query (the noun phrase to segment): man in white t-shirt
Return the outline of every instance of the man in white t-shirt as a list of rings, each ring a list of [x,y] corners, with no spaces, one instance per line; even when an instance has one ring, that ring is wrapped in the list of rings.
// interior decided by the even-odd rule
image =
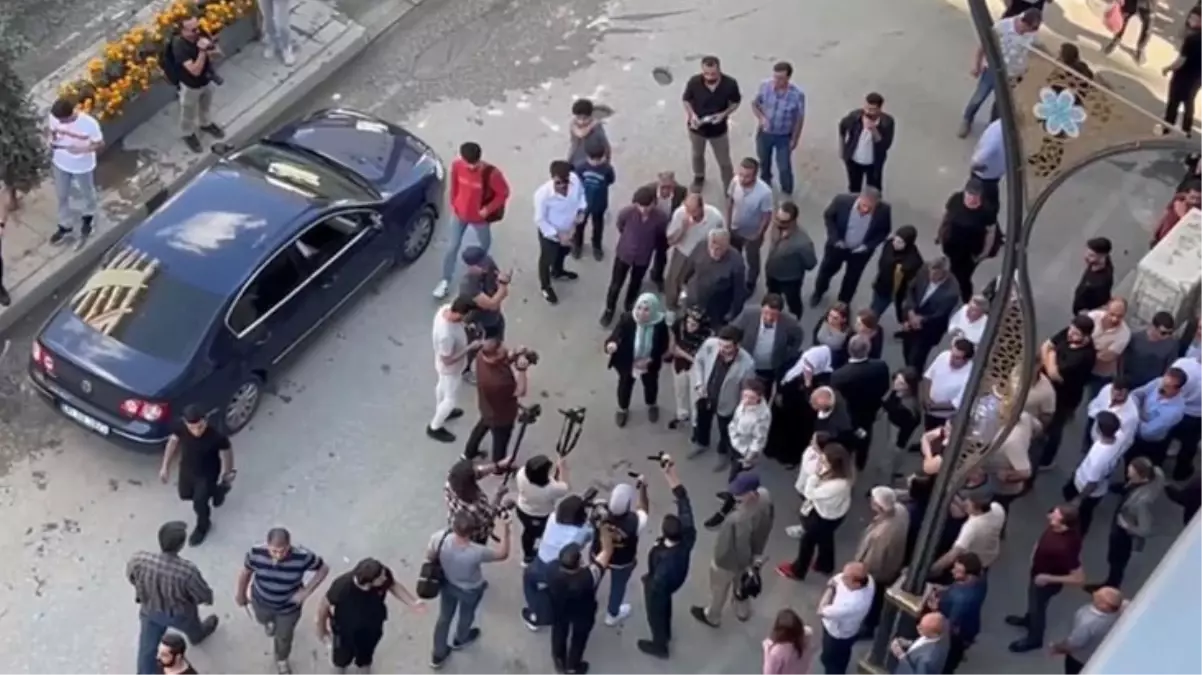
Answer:
[[[479,341],[469,341],[464,325],[464,316],[475,307],[469,298],[459,297],[449,304],[442,307],[437,311],[433,323],[432,335],[436,370],[438,381],[435,389],[436,405],[434,416],[426,430],[427,436],[445,443],[455,442],[456,436],[444,427],[447,421],[463,416],[464,411],[456,406],[458,394],[463,381],[463,374],[470,352],[479,345]]]
[[[1083,457],[1099,438],[1094,424],[1099,412],[1108,411],[1116,415],[1120,423],[1117,439],[1124,452],[1134,443],[1141,418],[1140,408],[1137,402],[1130,396],[1131,388],[1126,378],[1121,375],[1103,387],[1087,406],[1087,418],[1081,451]]]
[[[670,259],[665,279],[665,299],[667,307],[673,312],[678,311],[680,295],[683,284],[686,262],[698,245],[706,241],[709,231],[725,227],[725,221],[722,212],[714,206],[706,204],[700,193],[690,193],[679,208],[673,214],[667,230],[667,241],[671,249]]]
[[[845,673],[851,660],[852,649],[858,640],[862,622],[868,614],[873,603],[875,584],[862,562],[851,562],[844,566],[842,572],[831,578],[820,600],[818,611],[823,630],[820,659],[827,673]]]
[[[975,345],[979,344],[988,320],[987,312],[989,301],[982,295],[975,295],[954,314],[949,321],[948,333],[954,338],[965,338]]]
[[[950,571],[953,564],[962,554],[973,553],[979,558],[983,567],[988,570],[1000,554],[1001,537],[1004,530],[1007,514],[1002,505],[990,499],[974,497],[964,500],[961,505],[967,516],[951,549],[937,560],[932,566],[932,574],[936,575]]]
[[[61,243],[73,233],[73,216],[70,201],[72,189],[77,189],[83,202],[81,212],[81,244],[92,234],[97,205],[97,196],[94,178],[94,171],[97,165],[97,154],[103,146],[103,133],[96,119],[85,113],[76,111],[74,103],[66,99],[58,99],[52,106],[47,132],[48,142],[52,150],[52,163],[57,202],[58,224],[57,231],[49,238],[52,244]]]
[[[1026,72],[1030,52],[1042,20],[1042,12],[1034,7],[1024,11],[1019,15],[997,21],[994,25],[994,30],[1003,59],[1007,78],[1021,78]],[[997,84],[998,75],[987,68],[983,49],[978,46],[970,74],[977,79],[976,87],[966,106],[958,135],[962,139],[971,131],[972,124],[980,108],[993,92]]]
[[[1096,396],[1103,386],[1114,379],[1118,371],[1119,361],[1131,338],[1131,330],[1125,322],[1127,303],[1123,298],[1112,298],[1104,308],[1089,311],[1088,315],[1094,322],[1092,339],[1097,352],[1097,356],[1094,368],[1090,375],[1088,389],[1091,395]]]
[[[1101,499],[1109,493],[1109,478],[1118,464],[1126,447],[1120,437],[1121,421],[1117,415],[1104,409],[1094,417],[1093,433],[1096,438],[1074,472],[1073,477],[1063,486],[1063,495],[1068,502],[1080,497],[1078,529],[1082,538],[1086,535],[1092,521],[1093,513]]]
[[[954,415],[963,397],[971,369],[971,365],[975,352],[974,344],[965,338],[958,338],[952,341],[951,348],[939,354],[927,369],[920,387],[920,399],[924,406],[924,425],[927,430],[938,428]]]

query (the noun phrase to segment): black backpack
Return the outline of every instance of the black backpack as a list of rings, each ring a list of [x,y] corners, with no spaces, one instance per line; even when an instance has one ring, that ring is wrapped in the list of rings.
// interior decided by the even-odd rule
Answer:
[[[173,47],[178,36],[178,32],[172,31],[164,43],[164,47],[160,55],[159,62],[165,80],[174,87],[179,87],[183,68],[182,64],[178,63],[176,59]]]

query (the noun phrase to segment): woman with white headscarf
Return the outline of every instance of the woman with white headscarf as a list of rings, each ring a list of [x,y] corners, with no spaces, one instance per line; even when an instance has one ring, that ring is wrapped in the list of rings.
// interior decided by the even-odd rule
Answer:
[[[817,388],[828,384],[833,370],[833,354],[830,346],[818,345],[804,351],[797,361],[786,373],[777,390],[765,456],[775,459],[791,469],[797,466],[804,449],[809,443],[812,434],[815,415],[809,401],[811,393]]]

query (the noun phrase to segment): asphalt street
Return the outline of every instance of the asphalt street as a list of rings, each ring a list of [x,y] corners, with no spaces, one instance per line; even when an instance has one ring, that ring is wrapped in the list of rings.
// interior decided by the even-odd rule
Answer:
[[[873,89],[881,92],[900,129],[886,172],[886,197],[894,205],[895,225],[914,223],[929,254],[944,200],[961,185],[972,143],[954,138],[955,123],[972,83],[966,71],[975,41],[962,6],[933,1],[916,6],[858,0],[801,4],[790,0],[661,0],[653,6],[591,0],[429,0],[296,110],[350,106],[410,125],[448,159],[463,140],[481,141],[487,159],[504,169],[515,192],[506,221],[494,228],[493,256],[515,270],[514,292],[506,307],[512,342],[538,348],[546,359],[531,375],[532,396],[546,408],[587,406],[589,413],[581,446],[571,458],[576,488],[612,486],[632,469],[653,472],[647,454],[685,451],[685,435],[650,426],[638,408],[625,430],[613,426],[615,375],[605,370],[599,317],[609,266],[588,260],[575,263],[582,279],[560,286],[561,305],[545,305],[534,280],[531,192],[546,179],[546,164],[566,152],[569,109],[573,97],[590,96],[614,111],[607,121],[618,175],[615,203],[666,168],[687,179],[688,149],[678,98],[702,54],[715,53],[749,96],[778,59],[790,60],[810,100],[806,131],[796,158],[803,223],[821,241],[821,208],[845,186],[835,142],[836,121]],[[443,240],[414,266],[391,277],[311,342],[305,354],[275,386],[252,426],[233,440],[240,477],[204,546],[186,551],[213,583],[223,627],[190,655],[201,672],[269,672],[269,641],[231,600],[243,553],[274,525],[291,528],[295,542],[319,552],[339,574],[364,555],[379,557],[411,584],[429,533],[443,524],[442,479],[461,447],[437,444],[423,435],[433,404],[429,333]],[[191,519],[190,508],[157,480],[158,459],[118,450],[46,409],[21,383],[37,314],[13,331],[0,366],[0,504],[7,526],[0,531],[0,672],[129,672],[137,634],[136,606],[122,571],[131,552],[155,547],[154,532],[164,519]],[[1085,170],[1050,201],[1029,250],[1041,335],[1049,335],[1065,321],[1085,239],[1102,234],[1115,240],[1119,268],[1128,273],[1146,247],[1148,219],[1161,208],[1177,178],[1171,160],[1133,154]],[[748,673],[759,669],[760,644],[778,608],[791,606],[812,622],[822,582],[800,584],[770,575],[750,621],[709,629],[688,618],[687,606],[704,600],[711,535],[703,532],[694,559],[694,573],[676,600],[675,654],[669,662],[648,661],[633,646],[647,632],[635,586],[635,615],[618,630],[597,625],[589,650],[595,672]],[[993,572],[984,633],[961,672],[1048,672],[1059,667],[1045,654],[1010,655],[1004,646],[1016,636],[1001,615],[1022,610],[1027,556],[1076,454],[1067,440],[1060,469],[1042,478],[1035,494],[1017,505],[1002,560]],[[548,637],[529,634],[517,620],[521,595],[517,560],[487,570],[492,583],[481,609],[482,641],[448,661],[449,672],[550,672]],[[434,617],[394,609],[376,662],[379,671],[412,672],[426,669]],[[1162,505],[1156,536],[1132,565],[1129,588],[1137,588],[1179,529],[1177,510]],[[310,607],[299,631],[292,665],[299,672],[327,672],[327,652],[313,633]],[[721,483],[708,458],[682,464],[682,476],[703,513]],[[778,503],[778,531],[794,521],[793,477],[773,467],[764,476]],[[560,422],[552,411],[529,433],[522,455],[551,451]],[[1050,638],[1058,638],[1085,594],[1068,590],[1053,602]],[[865,498],[839,532],[839,557],[849,556],[868,512]],[[732,132],[737,157],[752,152],[753,117],[743,109]],[[1103,573],[1105,527],[1096,527],[1088,546],[1091,577]],[[658,477],[651,476],[654,523],[672,504]],[[795,544],[780,532],[769,547],[774,563],[791,557]],[[856,488],[865,493],[885,472],[874,465]],[[654,68],[668,69],[674,81],[662,86],[651,76]],[[466,435],[472,414],[452,429]],[[1114,505],[1106,503],[1097,520],[1104,523]]]

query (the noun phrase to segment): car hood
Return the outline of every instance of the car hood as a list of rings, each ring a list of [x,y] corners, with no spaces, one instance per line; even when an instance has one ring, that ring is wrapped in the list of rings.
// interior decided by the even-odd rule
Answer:
[[[44,327],[39,338],[40,343],[59,359],[63,359],[131,393],[152,398],[162,396],[183,373],[187,365],[174,363],[133,350],[117,340],[105,335],[89,326],[69,311],[58,312]]]
[[[368,181],[386,197],[397,194],[431,174],[437,175],[442,172],[441,163],[427,145],[400,127],[356,113],[339,111],[323,111],[302,121],[285,126],[272,136],[272,140],[296,144],[325,156],[354,171]]]

